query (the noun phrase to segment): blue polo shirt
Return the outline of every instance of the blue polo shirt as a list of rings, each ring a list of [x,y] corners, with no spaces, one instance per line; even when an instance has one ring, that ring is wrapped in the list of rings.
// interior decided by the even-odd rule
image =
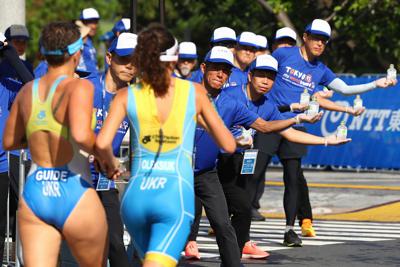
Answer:
[[[228,95],[225,90],[222,90],[218,96],[212,99],[218,113],[228,129],[229,128],[235,125],[242,125],[245,127],[250,127],[259,116],[253,112],[249,111],[246,106],[236,100]],[[216,160],[220,151],[220,150],[210,135],[202,128],[198,126],[195,133],[195,146],[194,150],[195,160],[195,167],[194,172],[197,174],[202,171],[214,169],[216,165]]]
[[[48,64],[46,60],[41,60],[37,66],[34,70],[34,75],[35,79],[39,78],[43,76],[47,73],[48,69]]]
[[[269,100],[266,94],[256,101],[249,100],[246,89],[248,83],[238,86],[225,88],[228,94],[239,102],[246,106],[249,110],[257,114],[261,118],[267,121],[279,120],[283,120],[285,119],[279,111],[276,105],[273,101]],[[241,136],[241,130],[238,134],[238,125],[234,125],[236,126],[229,128],[234,136]],[[252,135],[254,136],[256,130],[252,130]],[[240,147],[237,151],[244,151]]]
[[[192,71],[189,76],[185,78],[183,77],[177,76],[179,75],[175,72],[172,73],[172,76],[178,78],[183,79],[194,82],[199,83],[201,83],[203,79],[203,74],[201,70],[199,68],[198,70]]]
[[[84,45],[78,68],[79,69],[85,71],[91,72],[92,73],[96,73],[98,72],[97,61],[97,55],[95,47],[94,48],[92,40],[89,36],[84,44]]]
[[[326,86],[336,78],[336,76],[328,67],[318,60],[311,62],[305,60],[301,55],[299,47],[283,47],[274,51],[272,55],[278,62],[278,72],[272,89],[267,96],[279,106],[289,105],[292,103],[298,103],[300,100],[300,96],[306,87],[310,95],[312,95],[321,88],[319,85]],[[281,113],[285,119],[294,117],[296,114],[292,112]]]
[[[107,116],[110,105],[116,93],[111,93],[106,90],[104,82],[104,75],[95,82],[92,81],[95,87],[94,96],[94,107],[96,110],[96,122],[95,133],[98,134]],[[113,150],[114,156],[119,156],[119,150],[125,135],[129,128],[129,122],[127,117],[125,117],[116,133],[112,143]],[[99,173],[95,171],[94,167],[91,165],[92,178],[94,187],[96,187],[99,176]],[[113,181],[110,188],[115,188],[115,184]]]
[[[236,67],[233,67],[230,75],[227,82],[225,83],[224,88],[237,86],[247,83],[248,79],[248,69],[246,69],[243,71],[240,69]]]
[[[16,81],[9,78],[2,78],[0,81],[0,172],[8,172],[8,163],[6,151],[3,148],[3,134],[5,125],[8,118],[10,109],[15,98],[18,92],[22,88],[22,83]]]

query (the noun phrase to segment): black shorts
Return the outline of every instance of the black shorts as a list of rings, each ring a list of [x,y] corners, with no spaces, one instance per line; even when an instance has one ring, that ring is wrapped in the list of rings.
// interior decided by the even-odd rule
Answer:
[[[258,149],[263,152],[270,156],[277,155],[281,159],[288,159],[301,158],[307,155],[307,145],[295,143],[291,142],[284,138],[278,133],[269,133],[265,134],[263,133],[257,132],[254,139],[254,148]],[[300,131],[307,132],[305,127],[296,127],[295,129]]]

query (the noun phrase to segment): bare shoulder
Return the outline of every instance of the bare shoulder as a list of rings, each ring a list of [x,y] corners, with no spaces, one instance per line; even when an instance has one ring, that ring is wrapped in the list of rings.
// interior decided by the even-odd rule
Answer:
[[[30,95],[32,94],[32,90],[31,89],[33,85],[33,81],[29,81],[31,82],[26,83],[19,91],[15,101],[16,102],[23,100],[21,101],[31,101]]]
[[[201,94],[206,95],[207,93],[206,88],[205,90],[204,86],[199,83],[193,82],[194,88],[195,86],[196,94]]]

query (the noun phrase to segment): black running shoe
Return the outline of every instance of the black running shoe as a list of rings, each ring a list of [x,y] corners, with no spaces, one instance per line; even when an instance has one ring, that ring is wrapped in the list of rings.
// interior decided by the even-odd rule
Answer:
[[[283,245],[290,247],[300,247],[302,246],[302,242],[298,235],[292,229],[290,230],[284,234],[284,240]]]
[[[256,209],[252,209],[251,214],[252,217],[251,218],[252,221],[265,221],[265,217]]]

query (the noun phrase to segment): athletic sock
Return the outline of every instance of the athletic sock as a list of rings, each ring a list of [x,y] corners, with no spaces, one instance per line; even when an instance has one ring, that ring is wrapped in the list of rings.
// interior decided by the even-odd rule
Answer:
[[[293,230],[294,226],[286,225],[285,232],[285,233],[289,231],[289,230]]]

